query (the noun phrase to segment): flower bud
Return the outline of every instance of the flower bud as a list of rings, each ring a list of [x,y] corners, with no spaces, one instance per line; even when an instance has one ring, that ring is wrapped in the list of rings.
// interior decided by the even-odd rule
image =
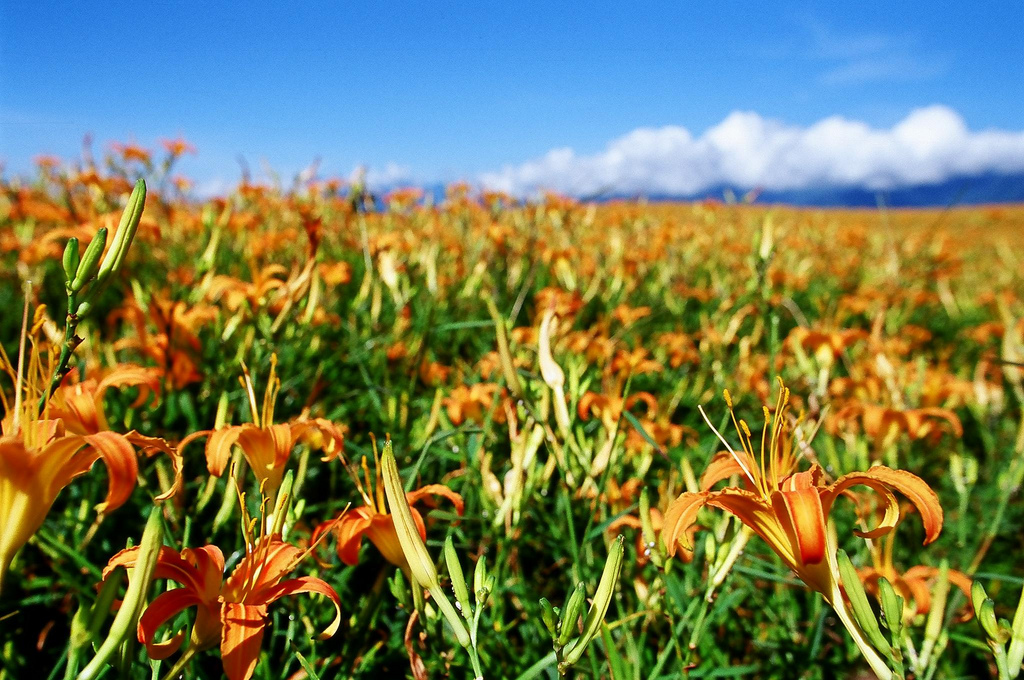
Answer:
[[[576,640],[560,665],[560,670],[573,665],[581,658],[586,648],[599,631],[603,622],[619,579],[623,556],[623,538],[619,536],[612,548],[607,560],[590,609],[586,618],[581,636]]]
[[[585,586],[582,582],[578,582],[565,606],[559,624],[559,635],[556,642],[560,647],[566,645],[577,633],[578,620],[582,612],[585,601]]]
[[[146,197],[146,185],[144,180],[139,179],[130,197],[123,213],[111,245],[102,261],[97,275],[99,279],[105,280],[111,275],[119,271],[121,267],[136,233],[142,216]]]
[[[105,227],[99,229],[82,255],[74,277],[71,284],[71,290],[75,292],[80,290],[95,277],[98,267],[99,260],[103,253],[107,239],[107,231]]]
[[[65,248],[62,261],[65,277],[65,284],[69,291],[78,269],[80,263],[79,242],[76,237],[72,237],[68,241]]]
[[[444,552],[445,560],[451,580],[454,593],[462,614],[467,620],[471,619],[471,611],[472,607],[468,589],[463,571],[453,544],[452,536],[448,536],[445,541]]]
[[[436,568],[427,551],[412,515],[399,474],[391,442],[387,441],[384,446],[381,459],[382,477],[388,503],[398,539],[410,568],[410,573],[414,581],[424,588],[430,589],[437,588],[439,584]]]

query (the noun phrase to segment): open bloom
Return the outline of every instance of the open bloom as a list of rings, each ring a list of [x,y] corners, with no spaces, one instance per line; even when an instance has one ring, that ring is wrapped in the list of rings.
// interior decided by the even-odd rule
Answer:
[[[16,387],[15,401],[11,405],[1,391],[0,398],[5,414],[0,426],[0,527],[0,581],[6,572],[15,554],[40,527],[60,492],[75,478],[88,471],[100,459],[107,466],[108,490],[105,500],[95,507],[100,516],[124,504],[134,489],[138,475],[138,462],[135,446],[125,435],[107,431],[77,432],[72,423],[50,416],[48,398],[39,411],[39,400],[43,390],[40,386],[48,383],[38,352],[33,349],[27,370],[15,370],[0,349],[0,370],[10,373]],[[159,448],[155,439],[138,435],[139,446]],[[175,494],[180,486],[180,475],[171,489],[156,499],[163,500]]]
[[[319,578],[308,576],[284,580],[306,553],[276,536],[262,536],[248,547],[246,555],[228,578],[224,579],[224,556],[214,544],[178,552],[166,546],[161,548],[153,578],[174,580],[183,586],[160,594],[148,606],[138,621],[137,634],[152,659],[164,659],[178,650],[184,638],[183,631],[162,642],[156,640],[156,630],[188,608],[195,605],[197,612],[190,643],[199,651],[219,645],[225,674],[231,680],[248,680],[252,675],[259,657],[269,604],[285,596],[304,592],[324,594],[334,603],[336,616],[320,637],[327,638],[335,633],[340,623],[340,599],[332,587]],[[111,559],[102,574],[105,579],[117,566],[132,567],[137,559],[138,546],[120,552]]]
[[[211,474],[218,477],[222,475],[230,459],[232,447],[237,443],[261,486],[272,500],[282,481],[285,466],[295,445],[304,436],[315,442],[324,452],[323,461],[334,460],[344,449],[344,428],[321,418],[294,421],[290,423],[275,424],[273,420],[276,397],[280,387],[280,380],[276,374],[276,354],[271,357],[271,368],[261,410],[258,408],[251,380],[246,370],[243,381],[249,398],[253,422],[214,430],[195,433],[182,442],[182,448],[194,437],[209,435],[205,449],[208,469]]]
[[[363,537],[369,538],[387,560],[400,568],[407,569],[408,565],[397,535],[393,519],[386,505],[382,480],[378,462],[375,477],[375,484],[371,484],[370,476],[365,457],[362,462],[363,482],[354,470],[350,471],[365,504],[350,511],[340,518],[323,523],[315,531],[314,540],[325,532],[333,530],[336,536],[338,556],[345,564],[354,565],[358,563],[358,557]],[[432,496],[442,496],[453,502],[457,514],[462,515],[464,504],[462,496],[441,484],[429,484],[406,494],[413,518],[421,538],[426,540],[426,528],[422,515],[413,505],[420,500]]]
[[[836,548],[829,538],[826,524],[835,499],[850,487],[863,484],[879,494],[885,505],[884,515],[875,528],[856,534],[868,538],[876,538],[890,532],[900,519],[896,490],[907,497],[919,510],[925,529],[925,544],[934,541],[942,529],[943,513],[935,493],[922,479],[908,472],[877,466],[867,471],[847,474],[828,484],[825,473],[816,463],[807,471],[797,472],[799,454],[785,417],[789,394],[781,382],[774,416],[765,408],[765,427],[762,437],[760,457],[755,456],[750,431],[744,421],[733,418],[743,447],[738,452],[724,442],[729,450],[714,457],[701,479],[701,491],[684,493],[673,502],[666,511],[663,535],[669,554],[674,554],[678,548],[692,549],[686,532],[695,523],[699,510],[707,505],[729,511],[764,540],[807,585],[820,592],[835,606],[839,594],[836,570],[832,568]],[[744,488],[729,487],[716,491],[711,490],[714,485],[735,475],[745,480]],[[726,399],[731,411],[731,399],[726,391]]]

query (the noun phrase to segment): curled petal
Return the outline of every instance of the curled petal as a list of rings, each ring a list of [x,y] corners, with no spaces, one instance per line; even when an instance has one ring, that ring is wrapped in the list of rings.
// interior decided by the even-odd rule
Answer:
[[[464,502],[461,495],[453,491],[446,486],[441,484],[431,484],[405,494],[410,505],[428,496],[441,496],[449,500],[455,505],[456,513],[461,516],[464,510]]]
[[[891,497],[891,490],[898,491],[910,500],[917,508],[921,515],[925,531],[924,545],[927,545],[936,539],[941,531],[943,523],[943,512],[936,494],[922,479],[911,473],[882,466],[876,466],[864,472],[857,472],[845,475],[825,490],[822,496],[822,502],[827,515],[836,496],[851,486],[862,484],[882,493],[882,489],[886,490]],[[883,522],[887,532],[895,525],[890,508],[892,501],[886,496],[889,505]],[[877,528],[873,534],[878,535]]]
[[[156,631],[165,623],[189,607],[201,605],[203,600],[194,592],[188,588],[180,588],[165,592],[158,596],[149,604],[139,620],[137,628],[138,640],[145,644],[149,657],[158,660],[165,659],[178,650],[183,640],[184,634],[180,631],[167,641],[161,642],[155,642]]]
[[[158,554],[156,566],[153,575],[153,580],[164,579],[172,580],[197,593],[205,592],[209,583],[214,580],[215,584],[213,599],[219,592],[223,569],[223,557],[219,549],[214,546],[207,546],[186,552],[195,559],[196,564],[191,563],[176,551],[167,546],[162,546]],[[114,555],[103,569],[102,578],[106,579],[113,570],[120,566],[131,569],[135,564],[140,547],[136,546],[121,551]]]
[[[372,524],[372,519],[364,514],[365,508],[359,508],[337,521],[336,530],[338,556],[345,564],[356,565],[363,536]]]
[[[909,584],[917,584],[920,590],[924,591],[926,605],[930,602],[929,581],[937,576],[940,570],[934,567],[918,565],[907,570],[903,576],[903,580]],[[959,571],[950,569],[947,573],[948,582],[960,589],[970,603],[971,590],[973,583],[970,577]],[[973,608],[967,604],[957,618],[963,622],[973,617]],[[923,609],[918,605],[918,613],[926,613],[931,607],[927,606]]]
[[[205,452],[207,460],[208,471],[213,475],[219,477],[223,474],[229,460],[232,447],[237,441],[242,431],[242,426],[236,426],[216,430],[210,433],[207,440]],[[184,448],[185,440],[179,448]]]
[[[158,394],[160,385],[158,376],[152,369],[132,364],[124,364],[116,367],[107,374],[98,384],[95,391],[95,399],[97,410],[102,413],[102,398],[107,389],[112,387],[133,386],[139,387],[139,394],[136,400],[131,404],[131,408],[137,408],[146,402],[150,394]],[[153,406],[158,405],[155,400]]]
[[[963,436],[963,426],[957,415],[952,410],[936,407],[928,407],[917,409],[909,410],[904,413],[908,432],[912,438],[919,439],[929,434],[940,425],[937,421],[944,421],[948,424],[953,435],[958,438]],[[925,419],[929,418],[935,419],[929,422]]]
[[[341,622],[340,598],[332,587],[322,580],[311,576],[305,576],[283,582],[256,595],[265,604],[269,604],[284,596],[305,592],[322,594],[328,597],[335,606],[336,614],[331,624],[320,634],[320,639],[327,639],[335,634]]]
[[[717,483],[737,475],[746,481],[746,473],[733,454],[726,451],[716,454],[706,468],[700,479],[700,488],[704,491],[710,490]],[[747,457],[744,452],[738,451],[736,455]]]
[[[321,449],[324,454],[321,461],[328,462],[338,457],[344,450],[344,438],[347,428],[343,425],[338,425],[324,418],[316,418],[311,420],[298,421],[290,425],[293,439],[297,440],[301,438],[308,439],[312,447]]]
[[[155,437],[145,436],[133,430],[125,435],[126,439],[139,448],[149,456],[159,453],[164,453],[170,458],[174,472],[174,480],[170,489],[154,498],[158,501],[162,501],[177,495],[183,490],[182,467],[182,456],[163,439]]]
[[[135,450],[124,436],[111,432],[100,432],[95,434],[86,435],[82,438],[96,451],[106,464],[109,482],[108,494],[103,502],[97,505],[96,510],[101,513],[117,508],[128,500],[135,486],[138,475],[138,464]]]
[[[708,494],[687,492],[681,495],[669,505],[665,513],[662,537],[669,556],[674,556],[677,550],[677,546],[681,546],[686,552],[692,551],[693,547],[690,538],[689,530],[695,523],[699,510],[708,502]]]

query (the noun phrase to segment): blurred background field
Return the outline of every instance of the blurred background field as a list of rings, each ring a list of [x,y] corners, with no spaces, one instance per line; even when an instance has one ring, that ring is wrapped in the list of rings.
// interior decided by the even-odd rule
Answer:
[[[777,377],[790,387],[802,468],[817,462],[832,479],[877,462],[911,471],[935,489],[947,517],[940,540],[923,548],[921,523],[911,512],[891,542],[853,538],[859,505],[840,500],[834,515],[839,539],[867,581],[880,575],[905,585],[908,669],[919,677],[980,677],[996,669],[960,585],[976,578],[986,586],[1000,616],[1011,618],[1021,586],[1022,369],[1021,206],[1007,205],[921,210],[844,210],[761,206],[710,200],[696,203],[584,202],[552,194],[534,203],[454,184],[439,204],[413,189],[373,196],[357,185],[309,180],[288,188],[245,183],[221,199],[187,200],[166,173],[180,149],[170,142],[161,152],[125,146],[98,165],[44,162],[36,177],[5,182],[0,210],[0,330],[7,356],[16,357],[25,282],[41,348],[59,341],[65,312],[60,255],[72,235],[87,243],[101,226],[113,227],[135,178],[149,166],[151,191],[125,271],[83,326],[68,386],[139,365],[146,389],[114,386],[99,398],[107,427],[179,442],[193,432],[253,420],[243,383],[243,362],[261,399],[274,354],[281,383],[273,422],[323,418],[345,431],[343,456],[321,463],[322,439],[302,439],[283,462],[300,480],[287,536],[305,546],[318,524],[366,503],[357,487],[373,480],[371,435],[392,440],[409,489],[439,483],[462,497],[456,506],[441,496],[422,505],[431,553],[450,535],[467,568],[483,557],[497,580],[483,613],[478,650],[487,677],[549,677],[556,671],[538,600],[561,604],[578,580],[592,596],[614,535],[628,538],[620,582],[601,633],[572,672],[592,677],[837,677],[864,669],[856,649],[820,597],[803,586],[765,545],[724,513],[701,513],[693,556],[665,557],[665,544],[640,539],[640,494],[646,491],[655,528],[671,500],[694,485],[720,445],[696,407],[738,447],[721,392],[726,388],[759,439],[761,404],[774,405]],[[274,604],[255,677],[464,677],[469,664],[438,618],[410,622],[408,582],[392,585],[396,569],[366,540],[354,565],[342,562],[332,535],[301,568],[336,587],[342,602],[342,629],[328,641],[309,640],[329,621],[329,606],[313,597]],[[64,674],[71,617],[82,603],[92,606],[103,565],[129,540],[138,541],[154,496],[171,483],[166,457],[140,458],[140,489],[102,521],[92,509],[106,491],[100,466],[64,489],[41,529],[17,557],[2,591],[3,674],[14,679],[41,667],[54,678]],[[230,475],[210,477],[201,441],[183,449],[185,490],[160,506],[170,547],[218,544],[232,567],[243,554]],[[542,363],[544,341],[564,376],[564,413]],[[219,674],[216,649],[188,662],[188,678]],[[129,677],[150,676],[144,653],[135,648]],[[252,499],[260,494],[242,465],[235,472]],[[957,576],[937,586],[940,565]],[[370,478],[354,473],[368,455]],[[185,613],[169,631],[190,625]]]

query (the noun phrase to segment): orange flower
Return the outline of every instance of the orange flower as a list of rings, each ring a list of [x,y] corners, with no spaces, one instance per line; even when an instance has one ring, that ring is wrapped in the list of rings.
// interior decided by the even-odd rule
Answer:
[[[759,460],[754,453],[750,430],[744,421],[732,417],[742,443],[742,451],[734,451],[719,434],[728,451],[713,458],[701,481],[702,492],[686,492],[672,502],[665,513],[662,537],[670,557],[680,547],[692,551],[692,540],[688,533],[695,524],[699,510],[707,505],[729,511],[768,544],[791,570],[811,588],[819,592],[836,612],[868,663],[880,678],[891,678],[892,674],[886,663],[872,646],[849,610],[841,590],[834,532],[827,520],[835,499],[852,486],[864,485],[880,495],[885,502],[884,517],[874,529],[855,533],[864,538],[876,538],[890,532],[900,519],[899,504],[894,491],[902,493],[920,510],[925,530],[925,545],[936,539],[942,528],[943,514],[935,493],[923,480],[908,472],[877,466],[867,471],[847,474],[831,484],[826,484],[824,471],[815,464],[808,471],[797,472],[798,455],[785,418],[790,393],[779,380],[780,388],[774,416],[764,407],[765,422]],[[717,483],[736,475],[744,477],[746,488],[727,487],[719,491],[709,490]],[[724,395],[732,413],[732,402],[727,390]]]
[[[154,370],[134,365],[124,364],[116,367],[106,374],[101,380],[91,379],[71,384],[62,384],[50,399],[49,414],[63,421],[68,430],[77,434],[88,434],[109,430],[103,403],[103,396],[110,387],[134,386],[139,388],[139,394],[131,408],[137,408],[146,402],[150,394],[159,391],[159,379]]]
[[[196,148],[190,142],[180,137],[173,140],[161,140],[161,144],[170,155],[175,156],[180,156],[186,153],[196,154]]]
[[[23,371],[23,361],[19,361],[19,368],[15,370],[0,347],[0,370],[8,372],[16,386],[15,403],[9,404],[6,396],[0,391],[0,402],[6,414],[0,424],[0,522],[4,528],[0,535],[0,581],[6,572],[15,554],[40,527],[59,493],[76,477],[89,471],[96,461],[102,459],[108,469],[108,496],[95,507],[101,516],[125,503],[134,489],[138,474],[137,454],[132,444],[124,435],[111,432],[74,433],[69,431],[62,419],[49,417],[47,400],[39,413],[39,399],[51,371],[44,373],[34,341],[27,371]],[[156,500],[165,500],[177,491],[177,485]],[[38,319],[30,334],[35,334],[41,324]],[[24,359],[24,335],[20,358]]]
[[[892,531],[899,519],[899,506],[894,490],[902,493],[920,510],[925,530],[925,545],[936,539],[942,528],[943,514],[935,492],[920,478],[908,472],[877,466],[867,471],[847,474],[831,484],[826,484],[824,471],[815,464],[808,471],[797,472],[798,456],[785,416],[790,394],[781,382],[774,418],[765,407],[765,429],[763,433],[760,458],[755,457],[749,429],[744,421],[733,418],[742,443],[742,451],[735,451],[723,440],[729,450],[714,457],[701,480],[701,492],[683,494],[666,509],[664,541],[671,556],[680,546],[686,550],[692,549],[685,532],[696,522],[698,511],[705,506],[717,507],[732,513],[764,540],[807,585],[823,594],[833,607],[838,593],[836,571],[832,568],[836,550],[828,535],[827,522],[833,503],[840,493],[855,485],[864,485],[879,494],[885,502],[885,515],[873,530],[854,533],[865,538],[876,538]],[[719,491],[709,490],[717,483],[736,475],[744,477],[746,488],[727,487]],[[726,400],[732,412],[731,399],[726,391]]]
[[[281,483],[285,466],[296,443],[303,437],[316,438],[320,448],[324,451],[323,462],[335,459],[344,449],[344,428],[321,418],[294,421],[290,423],[274,424],[273,419],[276,397],[280,387],[280,381],[276,374],[277,354],[271,356],[271,368],[261,410],[258,408],[252,382],[247,369],[243,368],[244,374],[243,383],[248,395],[253,422],[190,435],[181,444],[181,449],[193,438],[209,434],[205,449],[208,471],[215,476],[221,476],[227,466],[233,446],[237,444],[242,451],[258,482],[272,500]]]
[[[225,581],[224,576],[224,556],[214,544],[178,552],[166,546],[161,548],[154,574],[154,579],[170,579],[183,585],[158,595],[148,606],[138,621],[137,634],[152,659],[164,659],[178,650],[184,638],[184,632],[179,632],[165,642],[156,642],[156,631],[188,607],[197,606],[197,616],[191,635],[191,643],[197,652],[219,645],[225,674],[231,680],[249,680],[258,661],[269,605],[284,596],[305,592],[322,594],[330,598],[336,609],[335,619],[322,634],[321,639],[333,636],[340,623],[340,599],[332,587],[319,578],[308,576],[281,581],[307,553],[275,536],[262,537],[247,546],[246,555]],[[134,566],[139,548],[135,547],[120,552],[111,559],[103,572],[104,580],[118,565],[128,568]]]
[[[489,412],[494,408],[494,420],[500,423],[505,421],[505,414],[499,403],[495,408],[495,401],[504,398],[504,389],[493,383],[475,383],[469,386],[459,385],[452,390],[449,396],[444,398],[443,402],[446,407],[448,416],[454,426],[458,426],[467,420],[482,423]]]
[[[407,571],[408,566],[396,532],[393,520],[387,509],[378,459],[376,463],[375,483],[371,483],[365,456],[362,460],[363,481],[354,469],[349,470],[364,501],[364,505],[348,512],[341,518],[323,523],[314,531],[314,542],[327,531],[334,531],[337,539],[337,550],[339,558],[347,565],[356,565],[363,536],[367,536],[389,562]],[[426,540],[426,528],[422,515],[412,505],[429,496],[442,496],[453,502],[457,515],[463,515],[464,503],[461,495],[441,484],[430,484],[406,494],[414,519],[422,539]]]

